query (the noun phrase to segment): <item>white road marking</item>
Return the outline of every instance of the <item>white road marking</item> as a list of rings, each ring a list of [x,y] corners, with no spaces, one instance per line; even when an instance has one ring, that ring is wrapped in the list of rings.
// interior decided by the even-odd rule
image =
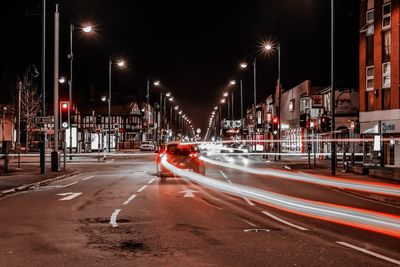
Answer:
[[[221,170],[220,171],[221,175],[226,179],[228,179],[228,178],[225,173]]]
[[[308,229],[294,224],[280,218],[268,212],[264,211],[262,211],[262,213],[280,222],[290,226],[298,229],[304,231],[308,231]]]
[[[94,177],[95,176],[88,176],[88,177],[81,179],[84,181],[88,180]]]
[[[364,253],[375,257],[392,263],[398,265],[400,265],[400,261],[377,253],[371,251],[354,245],[349,244],[349,243],[337,241],[336,243],[337,243],[344,246]]]
[[[63,185],[64,188],[67,187],[77,184],[79,182],[75,182],[65,185]]]
[[[242,197],[247,203],[248,204],[251,206],[255,206],[255,204],[249,199],[245,197]]]
[[[185,193],[184,198],[189,198],[187,197],[193,198],[194,196],[193,192],[194,193],[196,193],[199,191],[188,189],[180,192],[181,193]]]
[[[127,200],[122,204],[125,205],[129,204],[129,202],[133,200],[136,196],[134,193],[133,195],[132,195],[127,199],[129,200]]]
[[[144,186],[137,191],[137,192],[141,192],[148,187],[146,186],[148,185],[144,185]]]
[[[152,179],[147,183],[149,184],[153,183],[155,179],[154,177],[153,179]]]
[[[257,227],[257,225],[255,225],[255,224],[243,219],[241,219],[242,221],[249,225],[253,227]]]
[[[121,209],[116,209],[112,214],[110,218],[110,222],[109,222],[112,226],[113,227],[118,227],[118,225],[116,221],[117,221],[117,217],[118,215],[121,211]]]
[[[60,193],[56,195],[61,196],[66,196],[63,198],[59,199],[59,201],[68,201],[73,199],[81,195],[83,193],[75,193],[69,192],[67,193]]]
[[[231,180],[228,179],[227,182],[231,184],[233,184]]]

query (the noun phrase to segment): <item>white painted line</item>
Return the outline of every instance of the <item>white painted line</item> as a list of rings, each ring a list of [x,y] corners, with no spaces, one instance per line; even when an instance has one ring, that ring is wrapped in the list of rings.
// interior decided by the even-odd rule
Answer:
[[[73,199],[81,195],[83,193],[75,193],[70,192],[66,193],[62,193],[56,194],[60,196],[66,196],[63,198],[59,199],[59,201],[68,201]]]
[[[81,179],[84,181],[88,180],[94,177],[95,176],[88,176],[88,177]]]
[[[197,193],[199,191],[188,189],[180,192],[181,193],[185,193],[184,198],[188,198],[188,197],[192,198],[195,197],[193,193]]]
[[[147,183],[149,184],[153,183],[155,179],[154,177],[153,179],[152,179]]]
[[[129,204],[129,202],[133,200],[136,196],[135,194],[134,194],[130,196],[127,201],[126,201],[122,204],[125,205]]]
[[[228,179],[228,178],[225,173],[221,170],[220,171],[221,175],[226,179]]]
[[[289,166],[285,165],[284,168],[288,170],[292,170]]]
[[[79,182],[75,182],[65,185],[63,185],[64,188],[67,187],[77,184]]]
[[[251,206],[255,206],[255,204],[249,199],[245,197],[242,197],[247,203],[248,204]]]
[[[251,226],[256,228],[258,226],[256,225],[255,224],[243,219],[241,219],[242,221]]]
[[[144,186],[137,191],[137,192],[141,192],[148,187],[146,186],[148,185],[144,185]]]
[[[112,214],[110,218],[110,222],[109,222],[112,226],[113,227],[118,227],[118,225],[116,221],[117,221],[117,217],[118,215],[121,211],[121,209],[116,209]]]
[[[262,211],[262,213],[280,222],[290,226],[298,229],[303,231],[307,231],[308,229],[305,228],[294,224],[280,218],[268,212],[264,211]]]
[[[349,244],[349,243],[337,241],[336,243],[337,243],[344,246],[364,253],[375,257],[392,263],[398,265],[400,265],[400,261],[377,253],[371,251],[354,245]]]

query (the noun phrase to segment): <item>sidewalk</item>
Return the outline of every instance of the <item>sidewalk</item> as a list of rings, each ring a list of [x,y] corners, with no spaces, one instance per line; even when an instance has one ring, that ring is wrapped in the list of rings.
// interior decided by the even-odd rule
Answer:
[[[77,174],[79,172],[75,169],[70,167],[67,171],[62,170],[59,172],[52,172],[48,168],[45,175],[41,175],[39,166],[30,166],[24,165],[22,169],[11,168],[9,172],[5,173],[2,166],[0,169],[0,198],[5,196],[19,191],[23,191],[31,189],[40,186],[45,185],[53,181],[66,178],[73,175]]]
[[[307,159],[290,159],[283,159],[280,161],[274,161],[271,157],[270,161],[269,161],[260,157],[253,157],[251,158],[260,162],[265,162],[266,165],[270,167],[288,170],[290,171],[297,172],[307,173],[313,175],[317,175],[328,176],[332,177],[331,173],[330,164],[330,160],[317,160],[315,168],[314,165],[313,158],[311,161],[311,168],[309,168]],[[342,172],[343,167],[339,165],[341,167],[337,168],[335,177],[345,179],[349,179],[370,182],[384,183],[392,185],[400,185],[400,178],[393,177],[392,179],[373,176],[371,175],[365,175],[357,174],[350,172]],[[400,198],[391,196],[380,195],[376,194],[339,188],[341,190],[347,193],[361,197],[390,204],[395,205],[400,207]]]

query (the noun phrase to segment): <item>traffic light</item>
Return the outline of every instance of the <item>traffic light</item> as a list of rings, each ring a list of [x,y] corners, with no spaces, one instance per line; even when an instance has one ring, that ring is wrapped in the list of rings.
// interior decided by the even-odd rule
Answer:
[[[67,101],[61,101],[60,104],[60,123],[61,129],[65,129],[69,128],[70,124],[70,103]]]
[[[331,127],[331,118],[327,116],[322,116],[321,119],[321,129],[325,131],[330,131]]]
[[[279,128],[279,119],[278,117],[274,117],[272,120],[272,132],[275,136],[278,132]]]
[[[307,114],[305,113],[301,113],[300,116],[300,127],[303,128],[307,128]]]

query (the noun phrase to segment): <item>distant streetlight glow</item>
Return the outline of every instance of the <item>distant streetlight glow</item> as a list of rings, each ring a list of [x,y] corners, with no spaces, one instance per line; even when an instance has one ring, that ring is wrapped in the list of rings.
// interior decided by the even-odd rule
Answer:
[[[236,81],[235,80],[231,80],[230,83],[231,85],[235,85],[236,83]]]
[[[106,96],[102,96],[101,101],[105,102],[107,99],[107,97]]]
[[[266,44],[264,47],[266,51],[268,51],[272,50],[272,45],[270,44]]]
[[[166,97],[169,97],[167,98],[171,97],[171,92],[168,92],[166,95]]]
[[[225,98],[221,99],[220,103],[221,102],[223,105],[226,101],[226,100]]]
[[[240,64],[240,68],[245,69],[248,67],[248,64],[244,62],[243,62],[241,63]]]
[[[160,81],[158,80],[156,82],[155,80],[153,84],[155,85],[153,86],[159,86],[160,85]]]
[[[179,109],[179,106],[175,106],[174,109],[177,110]]]
[[[86,25],[88,26],[84,26],[82,29],[85,33],[89,33],[93,31],[93,27],[90,25]]]
[[[120,67],[124,67],[126,63],[124,62],[126,61],[121,60],[117,62],[117,65]]]
[[[228,92],[224,92],[223,95],[225,97],[229,96],[228,95]]]
[[[171,102],[175,99],[172,97],[170,97],[169,100]]]
[[[218,110],[218,106],[216,106],[215,105],[214,110]]]
[[[63,84],[67,81],[66,80],[64,77],[60,77],[59,79],[59,83],[62,84]]]

